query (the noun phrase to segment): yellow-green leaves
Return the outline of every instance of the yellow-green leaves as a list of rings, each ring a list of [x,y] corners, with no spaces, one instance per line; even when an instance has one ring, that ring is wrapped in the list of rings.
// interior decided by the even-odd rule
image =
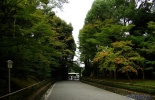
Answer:
[[[112,43],[112,48],[109,47],[105,47],[101,49],[103,50],[98,52],[93,60],[94,63],[98,63],[99,64],[99,68],[102,70],[106,69],[109,70],[116,71],[117,68],[117,71],[121,71],[122,73],[131,72],[132,72],[138,75],[138,71],[136,71],[140,68],[139,65],[138,66],[136,62],[140,62],[140,61],[145,59],[139,55],[136,51],[134,51],[132,47],[133,45],[131,41],[119,41]]]
[[[104,58],[105,57],[109,54],[106,52],[100,52],[96,54],[96,56],[93,60],[94,63],[102,61]]]

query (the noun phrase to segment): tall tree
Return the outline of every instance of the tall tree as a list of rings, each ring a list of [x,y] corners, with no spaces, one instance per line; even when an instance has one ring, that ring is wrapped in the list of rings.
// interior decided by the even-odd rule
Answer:
[[[145,70],[152,69],[149,71],[154,71],[151,66],[154,64],[153,61],[153,52],[148,55],[148,47],[150,52],[151,52],[153,47],[150,48],[151,42],[154,43],[154,12],[154,1],[144,0],[122,0],[124,1],[116,0],[109,0],[111,1],[103,0],[95,0],[93,4],[85,19],[85,23],[83,28],[81,30],[79,36],[80,44],[80,48],[82,61],[86,60],[87,59],[89,61],[87,65],[85,64],[87,70],[91,73],[93,69],[91,67],[89,68],[86,66],[93,66],[96,68],[100,68],[101,66],[106,67],[98,63],[94,63],[96,64],[92,65],[92,59],[97,58],[98,58],[97,55],[101,55],[97,48],[103,47],[112,48],[117,48],[110,44],[121,41],[127,42],[125,41],[132,41],[132,45],[130,49],[134,50],[136,55],[137,52],[137,59],[139,56],[139,60],[135,59],[134,63],[136,63],[134,67],[140,65],[139,69],[134,69],[138,72],[142,71],[143,75],[143,80],[145,76]],[[107,58],[109,58],[102,61],[108,64],[106,65],[110,67],[109,63],[111,58],[110,54],[114,53],[109,53]],[[130,60],[125,60],[126,58],[123,60],[131,62]],[[114,56],[117,50],[115,50],[114,54]],[[90,48],[94,48],[93,50],[91,49],[90,51]],[[120,42],[120,44],[122,43],[124,42]],[[95,56],[94,54],[98,54]],[[85,51],[88,50],[89,52]],[[122,54],[119,55],[123,56]],[[150,76],[149,73],[148,76]],[[132,67],[128,68],[129,69]]]
[[[72,31],[73,29],[71,24],[68,24],[64,21],[55,15],[51,7],[50,8],[48,4],[46,4],[42,9],[40,4],[42,4],[49,3],[48,0],[2,0],[0,3],[0,25],[3,27],[0,27],[0,40],[3,42],[0,42],[0,64],[1,66],[0,73],[2,77],[2,81],[6,80],[7,74],[6,60],[11,60],[15,63],[13,63],[12,76],[19,79],[22,78],[29,78],[31,77],[36,78],[41,80],[51,76],[51,73],[55,66],[56,67],[62,69],[61,67],[65,62],[65,65],[73,62],[71,62],[73,58],[75,50],[75,44],[74,39],[72,35]],[[53,1],[61,5],[57,7],[62,7],[62,6],[66,1],[67,0],[63,0],[57,1],[53,0]],[[53,7],[56,7],[54,3],[53,2]],[[65,75],[67,73],[67,69],[66,67],[66,71]],[[64,75],[58,74],[62,77]]]

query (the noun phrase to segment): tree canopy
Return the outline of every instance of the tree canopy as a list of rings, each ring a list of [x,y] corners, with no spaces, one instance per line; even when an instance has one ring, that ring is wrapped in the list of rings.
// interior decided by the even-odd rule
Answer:
[[[87,76],[97,76],[97,77],[101,76],[105,77],[108,76],[116,79],[116,74],[118,78],[126,78],[121,74],[125,74],[129,80],[132,78],[153,78],[152,74],[146,74],[146,72],[154,73],[155,70],[154,65],[154,47],[153,45],[155,41],[154,36],[154,22],[155,24],[154,15],[155,14],[154,7],[154,1],[144,0],[95,0],[85,19],[85,23],[79,34],[80,47],[81,57],[80,55],[81,61],[85,63],[85,68],[84,75]]]
[[[13,60],[13,67],[11,71],[12,76],[17,78],[21,78],[32,77],[41,80],[50,77],[54,77],[54,78],[58,77],[62,79],[66,78],[68,70],[67,65],[71,65],[73,63],[72,61],[75,54],[76,47],[74,39],[72,34],[73,28],[71,24],[67,24],[64,20],[55,15],[54,11],[51,10],[55,7],[62,8],[63,4],[69,2],[66,0],[58,0],[60,1],[54,0],[51,1],[47,0],[2,0],[0,3],[0,42],[0,63],[1,69],[0,67],[1,82],[6,80],[7,75],[7,60]]]

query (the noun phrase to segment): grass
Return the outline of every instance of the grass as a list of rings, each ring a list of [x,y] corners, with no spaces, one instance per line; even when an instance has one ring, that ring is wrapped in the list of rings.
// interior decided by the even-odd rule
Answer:
[[[139,85],[144,85],[151,86],[155,86],[155,80],[143,80],[145,81],[141,80],[138,80],[134,82],[134,84]]]
[[[11,81],[15,84],[13,85],[17,86],[17,90],[18,89],[24,88],[33,84],[37,82],[36,80],[30,78],[26,79],[25,79],[11,78],[13,79]]]
[[[113,92],[121,93],[126,95],[127,94],[136,94],[134,93],[138,94],[137,93],[139,94],[140,93],[148,95],[148,94],[154,96],[152,100],[155,100],[155,80],[134,80],[130,81],[126,79],[127,80],[123,79],[116,79],[118,80],[110,79],[105,79],[101,78],[103,79],[89,78],[83,78],[82,81],[86,82],[95,86],[103,87],[103,88]]]
[[[130,81],[127,79],[116,79],[118,80],[110,79],[103,79],[101,80],[109,81],[118,82],[129,83],[137,85],[145,85],[143,86],[147,85],[145,86],[151,86],[155,87],[155,80],[146,80],[134,79],[131,81]]]
[[[30,78],[19,78],[11,77],[11,92],[17,91],[17,90],[28,87],[29,86],[38,82],[39,81],[35,79],[28,77]],[[6,79],[7,80],[2,80],[1,78],[0,83],[0,96],[7,94],[8,94],[8,80]]]

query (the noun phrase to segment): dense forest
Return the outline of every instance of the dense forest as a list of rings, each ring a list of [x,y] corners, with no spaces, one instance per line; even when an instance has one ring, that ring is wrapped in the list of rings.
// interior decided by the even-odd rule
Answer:
[[[153,79],[155,76],[155,0],[95,0],[91,8],[86,16],[84,25],[79,34],[79,40],[80,44],[79,48],[81,53],[80,58],[81,62],[85,63],[85,69],[82,76],[102,77],[114,79]]]
[[[0,60],[0,77],[1,75],[0,81],[1,91],[7,90],[8,79],[8,75],[7,60],[13,60],[13,66],[11,70],[11,80],[13,84],[15,80],[31,78],[39,80],[42,80],[50,77],[54,78],[65,79],[67,78],[68,70],[73,64],[73,58],[75,54],[76,47],[74,39],[72,35],[73,28],[71,24],[68,24],[63,20],[57,16],[53,10],[54,8],[58,8],[62,9],[63,4],[69,2],[66,0],[50,0],[52,1],[46,0],[1,0],[0,3]]]

